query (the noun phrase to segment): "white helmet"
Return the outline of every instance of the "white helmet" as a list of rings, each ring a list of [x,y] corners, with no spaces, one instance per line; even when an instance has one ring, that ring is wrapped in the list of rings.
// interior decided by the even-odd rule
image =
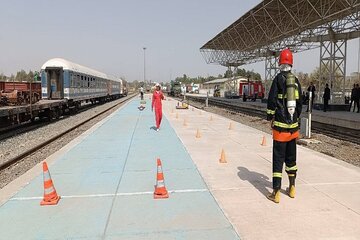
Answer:
[[[156,82],[155,87],[160,87],[160,85],[161,84],[157,83]]]

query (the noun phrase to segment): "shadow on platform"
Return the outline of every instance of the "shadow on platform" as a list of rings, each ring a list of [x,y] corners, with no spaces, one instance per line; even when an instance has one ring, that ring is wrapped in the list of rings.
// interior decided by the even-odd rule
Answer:
[[[266,196],[270,193],[268,189],[268,188],[272,189],[272,183],[267,176],[264,175],[257,172],[251,171],[244,167],[238,167],[239,172],[238,173],[239,178],[244,181],[248,181],[250,183],[261,193],[265,196]]]
[[[157,130],[156,126],[152,126],[151,128],[150,126],[150,130],[152,130],[156,131]]]

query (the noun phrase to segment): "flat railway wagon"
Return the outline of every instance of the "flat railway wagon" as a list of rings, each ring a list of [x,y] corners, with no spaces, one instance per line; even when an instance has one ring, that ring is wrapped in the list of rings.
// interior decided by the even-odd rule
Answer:
[[[102,103],[107,101],[116,99],[121,97],[127,95],[126,81],[100,72],[78,64],[71,62],[61,58],[54,58],[45,62],[41,68],[41,94],[42,100],[34,104],[28,106],[10,107],[0,107],[0,126],[4,125],[15,124],[30,120],[35,120],[36,117],[49,119],[58,118],[65,113],[76,112],[84,101],[94,103],[98,102]]]
[[[39,82],[31,82],[33,83],[25,82],[2,82],[4,81],[0,82],[0,106],[15,105],[30,104],[30,98],[33,104],[41,99],[41,83]],[[29,97],[32,96],[31,98]]]

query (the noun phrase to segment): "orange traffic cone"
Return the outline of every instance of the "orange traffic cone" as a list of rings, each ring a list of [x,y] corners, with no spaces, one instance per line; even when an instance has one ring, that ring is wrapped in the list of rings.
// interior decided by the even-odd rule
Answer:
[[[261,145],[264,146],[266,146],[266,139],[264,135],[263,136]]]
[[[221,154],[219,161],[221,163],[227,163],[225,156],[225,152],[224,149],[222,149]]]
[[[60,196],[57,195],[56,191],[51,178],[46,162],[43,162],[43,172],[44,190],[44,197],[40,204],[41,205],[56,205],[60,199]]]
[[[176,119],[178,119],[178,113],[176,113]]]
[[[186,118],[185,120],[184,118],[183,125],[183,126],[187,126]]]
[[[211,114],[210,119],[210,121],[213,121],[213,118]]]
[[[164,177],[162,169],[161,159],[157,158],[157,180],[154,193],[154,199],[164,198],[168,198],[169,197],[168,192],[165,186]]]
[[[197,129],[196,136],[196,138],[201,138],[201,135],[199,129]]]
[[[233,125],[231,121],[229,124],[229,125],[228,129],[231,130],[233,129]]]

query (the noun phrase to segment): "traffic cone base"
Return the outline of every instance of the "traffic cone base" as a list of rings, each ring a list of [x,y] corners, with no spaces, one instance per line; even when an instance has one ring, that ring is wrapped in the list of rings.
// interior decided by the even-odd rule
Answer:
[[[59,196],[57,196],[53,199],[52,199],[49,201],[42,200],[40,204],[41,206],[46,205],[56,205],[59,201],[61,197]]]
[[[169,198],[169,195],[166,189],[164,190],[166,191],[162,191],[159,193],[158,194],[155,190],[154,195],[154,199],[162,199]]]

